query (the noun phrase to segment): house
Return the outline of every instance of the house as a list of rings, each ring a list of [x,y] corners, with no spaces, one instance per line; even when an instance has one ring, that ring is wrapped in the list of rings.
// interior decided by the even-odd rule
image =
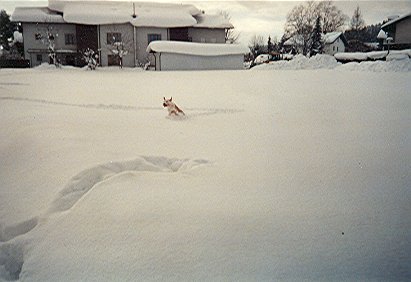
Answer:
[[[337,53],[341,53],[345,52],[346,46],[347,48],[348,43],[344,36],[342,32],[329,32],[331,33],[327,33],[322,36],[323,44],[324,44],[323,51],[324,54],[333,55]]]
[[[147,52],[153,54],[155,61],[155,70],[204,70],[227,69],[243,69],[244,55],[249,52],[249,49],[241,45],[225,44],[214,44],[187,42],[166,41],[154,41],[149,44],[147,48]]]
[[[344,52],[348,44],[348,43],[344,36],[342,32],[328,32],[330,33],[322,34],[323,54],[333,55],[337,53]],[[284,42],[284,46],[285,52],[290,53],[288,52],[295,53],[303,53],[304,47],[309,50],[310,42],[311,40],[304,39],[304,37],[300,35],[297,35],[290,38]]]
[[[12,21],[22,23],[25,58],[30,61],[32,67],[49,61],[50,44],[54,50],[58,60],[63,64],[80,66],[85,64],[82,60],[82,53],[88,48],[98,52],[100,65],[105,66],[118,65],[121,58],[122,66],[133,67],[143,65],[150,61],[154,65],[155,58],[146,52],[148,44],[155,40],[193,42],[212,44],[225,43],[225,30],[233,28],[231,23],[221,15],[209,15],[190,4],[178,4],[141,2],[100,1],[81,1],[49,0],[47,7],[17,7],[12,15]],[[120,45],[124,50],[124,56],[120,58],[118,49]],[[48,40],[51,34],[52,42]]]
[[[405,15],[392,19],[380,27],[387,35],[387,36],[392,38],[394,40],[390,44],[392,49],[404,49],[411,48],[411,12]],[[386,44],[386,42],[383,43]]]

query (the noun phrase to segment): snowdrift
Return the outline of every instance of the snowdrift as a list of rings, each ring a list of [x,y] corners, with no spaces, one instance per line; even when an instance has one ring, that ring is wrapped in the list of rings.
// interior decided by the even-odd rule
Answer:
[[[0,281],[260,281],[269,280],[292,281],[405,281],[410,277],[411,229],[410,213],[411,153],[410,81],[408,72],[353,72],[338,65],[330,69],[317,68],[322,64],[336,64],[327,57],[312,58],[315,70],[164,72],[146,72],[129,69],[107,68],[90,71],[81,69],[45,67],[21,70],[0,69]],[[187,115],[185,119],[169,119],[162,105],[164,96],[171,96]],[[293,63],[309,68],[301,57]]]

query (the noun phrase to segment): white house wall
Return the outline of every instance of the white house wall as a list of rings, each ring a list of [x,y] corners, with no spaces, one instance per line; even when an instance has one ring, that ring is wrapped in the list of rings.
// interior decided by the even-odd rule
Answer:
[[[146,51],[148,44],[148,35],[151,34],[160,34],[161,36],[161,40],[169,40],[168,35],[168,29],[166,28],[159,28],[143,27],[139,27],[137,28],[136,29],[136,40],[137,58],[137,63],[141,63],[144,64],[146,63],[148,59],[152,58]]]
[[[24,53],[25,59],[30,60],[31,66],[33,67],[38,65],[42,62],[37,61],[36,57],[39,52],[33,53],[34,52],[29,53],[29,50],[33,51],[34,50],[39,51],[44,50],[42,55],[43,59],[43,62],[48,62],[48,46],[45,40],[36,40],[36,34],[38,33],[45,37],[47,33],[47,30],[50,30],[55,37],[54,41],[56,50],[64,50],[77,51],[77,44],[71,45],[73,44],[67,45],[65,43],[65,34],[74,34],[74,40],[76,37],[76,28],[74,24],[42,23],[37,24],[35,23],[23,23],[22,26],[23,30],[24,46]]]
[[[243,69],[243,61],[244,55],[240,54],[233,55],[215,56],[199,56],[182,54],[166,53],[156,53],[156,70],[208,70],[231,69]]]
[[[99,41],[101,52],[101,58],[100,58],[102,66],[108,66],[108,56],[113,54],[112,49],[113,49],[112,45],[107,43],[107,37],[108,33],[121,33],[121,41],[125,44],[125,48],[129,53],[123,57],[123,66],[130,67],[134,67],[134,41],[133,34],[134,30],[132,24],[116,24],[114,25],[103,25],[99,26]]]
[[[207,43],[225,43],[225,30],[223,29],[216,29],[196,28],[188,28],[188,34],[190,38],[191,36],[192,42]]]
[[[326,54],[333,55],[337,53],[345,52],[345,46],[343,41],[339,38],[331,44],[326,44],[324,47],[324,53]]]
[[[395,43],[398,44],[410,44],[411,42],[411,17],[410,17],[398,22],[396,25]]]

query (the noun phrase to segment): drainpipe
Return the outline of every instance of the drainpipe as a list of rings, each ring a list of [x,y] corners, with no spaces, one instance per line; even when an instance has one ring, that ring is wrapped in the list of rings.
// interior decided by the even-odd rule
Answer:
[[[137,49],[136,34],[136,28],[133,24],[133,34],[134,50],[134,67],[137,67]]]
[[[137,44],[136,40],[137,40],[136,28],[134,24],[133,25],[133,33],[134,51],[134,67],[137,67]],[[132,3],[133,7],[133,11],[132,18],[135,19],[137,17],[135,8],[135,4],[134,2]]]
[[[98,25],[97,28],[98,44],[98,51],[97,49],[99,56],[99,62],[98,62],[101,68],[102,64],[102,59],[101,55],[102,57],[101,48],[101,42],[100,29],[100,25]]]

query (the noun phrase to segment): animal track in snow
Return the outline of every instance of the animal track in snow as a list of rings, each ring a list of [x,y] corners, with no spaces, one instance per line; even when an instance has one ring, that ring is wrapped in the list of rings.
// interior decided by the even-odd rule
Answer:
[[[0,100],[8,101],[18,101],[34,103],[49,105],[73,107],[90,109],[107,110],[132,111],[137,111],[146,110],[144,111],[159,110],[157,111],[163,110],[162,107],[142,107],[126,105],[114,104],[79,104],[41,99],[24,98],[16,97],[0,97]],[[205,116],[217,114],[231,114],[244,111],[240,109],[207,108],[186,108],[185,110],[192,113],[188,113],[188,117],[192,117]]]

